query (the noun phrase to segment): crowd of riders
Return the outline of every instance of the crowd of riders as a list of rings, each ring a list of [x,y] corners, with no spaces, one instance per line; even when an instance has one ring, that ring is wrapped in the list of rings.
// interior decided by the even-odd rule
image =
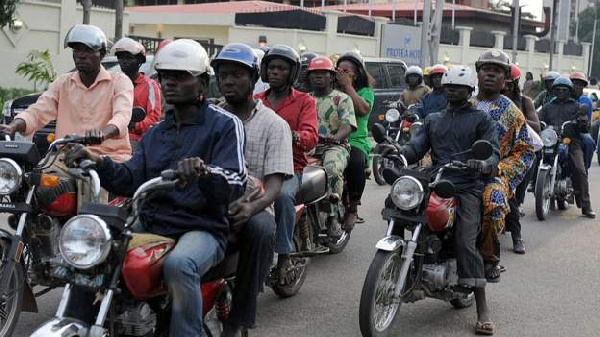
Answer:
[[[202,336],[204,327],[197,313],[202,311],[202,296],[197,290],[199,279],[231,249],[241,250],[231,311],[222,336],[242,336],[242,331],[256,326],[257,297],[271,268],[280,285],[293,283],[298,275],[290,257],[295,223],[295,198],[300,188],[303,169],[309,164],[307,154],[321,159],[327,174],[330,199],[343,200],[346,211],[344,221],[329,227],[329,235],[336,238],[359,222],[358,210],[365,187],[371,144],[368,134],[368,120],[374,104],[374,80],[359,53],[349,52],[332,58],[307,52],[300,55],[290,46],[276,45],[259,49],[240,43],[227,44],[212,60],[199,42],[183,38],[162,44],[154,59],[158,83],[139,71],[147,56],[143,45],[127,37],[117,41],[109,52],[106,36],[99,28],[91,25],[75,25],[65,37],[65,48],[71,48],[76,71],[59,76],[39,99],[7,125],[0,126],[2,133],[28,136],[55,119],[57,138],[74,133],[97,139],[100,146],[69,145],[51,170],[65,172],[84,157],[95,162],[102,184],[105,203],[109,194],[131,196],[140,185],[167,169],[178,169],[185,185],[145,204],[136,229],[174,238],[178,241],[164,264],[165,280],[173,300],[170,336]],[[460,286],[475,293],[478,315],[476,332],[493,335],[495,329],[488,313],[484,287],[487,282],[498,282],[504,268],[500,264],[499,236],[505,229],[511,232],[515,253],[526,253],[520,233],[520,208],[537,163],[532,134],[540,132],[540,121],[556,126],[567,120],[576,119],[583,135],[570,143],[569,162],[577,203],[585,217],[595,217],[590,201],[587,172],[596,144],[588,132],[593,103],[582,94],[588,80],[581,72],[564,76],[550,71],[545,78],[546,90],[533,100],[521,94],[519,83],[521,72],[503,51],[489,50],[481,54],[474,70],[462,65],[449,68],[439,63],[424,70],[414,65],[405,70],[406,88],[395,105],[413,106],[425,125],[401,151],[413,163],[430,151],[434,166],[448,162],[454,153],[470,147],[475,140],[486,139],[494,146],[494,155],[487,160],[468,160],[469,166],[481,175],[453,177],[461,188],[456,237]],[[74,317],[85,316],[95,295],[84,289],[75,289],[76,295],[91,301],[74,301],[66,311]],[[108,52],[116,54],[122,72],[106,72],[100,62]],[[147,114],[144,120],[130,125],[132,107],[143,107]],[[221,98],[209,101],[207,96],[213,72]],[[263,188],[256,187],[255,179],[261,180]],[[275,252],[278,257],[275,266],[271,266]]]

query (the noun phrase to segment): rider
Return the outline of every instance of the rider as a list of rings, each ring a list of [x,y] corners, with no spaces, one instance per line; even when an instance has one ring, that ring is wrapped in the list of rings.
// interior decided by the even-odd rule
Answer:
[[[525,249],[521,234],[520,212],[520,208],[523,203],[529,182],[537,167],[536,160],[525,176],[523,180],[516,189],[515,196],[509,200],[510,211],[506,217],[506,230],[511,232],[513,244],[513,251],[518,254],[525,254]],[[503,94],[510,98],[513,102],[523,113],[527,123],[535,132],[540,133],[540,123],[532,101],[529,97],[522,95],[519,86],[519,80],[522,73],[516,64],[510,64],[510,78],[506,83]]]
[[[264,193],[252,199],[242,198],[230,205],[228,216],[230,220],[231,231],[237,235],[236,246],[241,251],[236,273],[236,285],[233,297],[231,311],[224,329],[223,337],[240,336],[242,328],[251,328],[255,325],[257,298],[270,267],[273,257],[273,248],[275,241],[276,224],[271,205],[279,195],[283,181],[293,175],[292,140],[290,129],[287,123],[259,100],[252,99],[254,85],[259,76],[259,68],[256,55],[249,46],[239,43],[225,45],[211,64],[215,71],[220,91],[226,100],[222,107],[235,115],[243,121],[246,137],[246,149],[245,154],[249,175],[262,180],[264,187]]]
[[[131,119],[134,95],[132,81],[121,72],[109,72],[100,64],[107,51],[107,39],[101,29],[92,25],[77,24],[70,29],[65,38],[64,47],[72,48],[74,61],[77,71],[60,75],[38,99],[8,125],[0,125],[0,131],[9,134],[20,133],[27,137],[50,122],[56,120],[56,136],[60,138],[73,134],[84,135],[102,144],[89,146],[89,150],[99,155],[107,155],[117,162],[127,161],[131,155],[131,147],[128,135],[128,125]],[[64,165],[61,156],[47,171],[56,172],[62,176],[68,176],[67,169]],[[90,196],[87,179],[78,189],[78,203],[89,199]],[[108,202],[108,193],[103,190],[100,197],[100,202]]]
[[[258,78],[255,84],[253,94],[257,95],[269,89],[269,84],[265,82],[258,75]],[[253,50],[257,58],[258,65],[260,66],[263,56],[264,58],[265,53],[262,49],[256,48],[253,49]]]
[[[177,169],[183,176],[184,187],[164,193],[145,202],[140,214],[140,227],[151,233],[176,238],[177,243],[164,262],[163,270],[164,278],[172,298],[172,311],[169,336],[203,336],[202,309],[202,297],[199,286],[201,277],[213,266],[223,259],[229,231],[227,216],[228,205],[242,195],[246,181],[246,164],[244,158],[244,132],[242,123],[239,119],[223,109],[208,104],[202,93],[208,82],[209,59],[206,52],[198,42],[187,39],[179,39],[164,47],[156,57],[156,68],[166,100],[172,107],[165,112],[165,119],[147,132],[130,161],[119,164],[105,156],[100,156],[80,146],[75,146],[66,154],[66,160],[69,164],[79,158],[88,158],[95,162],[103,186],[114,193],[130,197],[139,186],[148,180],[159,176],[164,169]],[[94,299],[95,294],[91,293],[88,301],[81,299],[70,301],[69,317],[80,316]]]
[[[442,76],[449,70],[444,65],[438,64],[433,66],[429,72],[429,77],[432,84],[432,88],[433,90],[422,97],[420,102],[414,111],[419,115],[420,118],[424,118],[430,113],[440,111],[446,107],[447,103],[443,92],[443,88],[441,82]]]
[[[570,74],[570,78],[573,84],[573,98],[578,101],[579,104],[587,106],[586,107],[589,122],[591,122],[593,113],[593,103],[591,99],[583,93],[583,89],[588,86],[589,82],[585,74],[581,72],[574,72]],[[581,134],[586,169],[590,169],[594,151],[596,146],[595,141],[590,134],[587,132]]]
[[[500,162],[492,178],[487,181],[483,193],[483,214],[481,231],[483,256],[486,267],[486,277],[489,282],[499,282],[502,268],[499,264],[500,254],[500,245],[498,236],[504,229],[506,215],[509,210],[508,201],[514,196],[515,190],[523,179],[527,171],[532,165],[534,158],[533,146],[526,125],[526,120],[523,114],[512,101],[501,93],[506,81],[510,76],[510,60],[507,54],[500,50],[492,49],[482,53],[476,63],[478,76],[479,92],[476,100],[477,108],[486,112],[496,121],[500,147]]]
[[[422,69],[418,66],[411,66],[406,69],[405,75],[405,81],[408,86],[402,93],[400,97],[399,102],[401,102],[407,107],[413,104],[419,103],[423,97],[432,90],[423,83],[423,73]]]
[[[543,107],[539,114],[540,120],[546,122],[548,126],[552,126],[557,132],[560,132],[562,124],[567,121],[577,121],[578,127],[581,132],[587,132],[589,121],[587,114],[587,107],[581,105],[572,98],[573,84],[570,79],[563,77],[558,77],[553,84],[553,90],[556,97],[553,101]],[[594,219],[596,213],[592,211],[589,191],[588,176],[584,161],[583,147],[582,140],[574,136],[569,143],[568,157],[569,161],[569,169],[573,185],[577,207],[581,208],[583,216]]]
[[[294,85],[295,89],[307,93],[311,91],[308,83],[307,74],[307,69],[310,63],[314,58],[318,56],[315,52],[303,52],[300,56],[300,67],[299,71],[298,78]]]
[[[534,105],[535,109],[539,108],[550,102],[554,97],[552,89],[552,85],[555,79],[559,77],[561,74],[555,71],[549,71],[544,78],[544,84],[545,90],[541,92],[535,97],[534,101]]]
[[[338,90],[332,88],[336,77],[336,71],[333,64],[329,58],[321,56],[312,60],[307,70],[309,82],[314,91],[312,94],[316,101],[318,124],[318,131],[320,139],[315,151],[315,156],[321,158],[327,174],[332,204],[336,204],[343,194],[344,186],[344,172],[348,164],[349,154],[349,149],[347,142],[349,136],[353,131],[357,130],[357,126],[352,97]],[[330,228],[331,237],[336,237],[341,235],[336,221]]]
[[[269,83],[270,89],[256,96],[267,107],[272,109],[288,123],[292,133],[293,145],[294,176],[283,183],[280,195],[274,204],[277,227],[276,240],[274,251],[278,254],[277,270],[280,284],[284,285],[295,282],[293,272],[294,268],[289,255],[292,250],[292,242],[295,224],[295,197],[300,187],[303,169],[307,165],[308,161],[305,154],[313,149],[318,142],[317,125],[317,114],[314,99],[308,94],[297,90],[292,86],[298,75],[300,64],[298,55],[293,48],[283,45],[276,45],[271,48],[262,60],[260,68],[262,81]]]
[[[368,138],[368,120],[374,104],[374,91],[373,93],[374,79],[367,71],[362,58],[358,53],[352,52],[348,52],[340,57],[337,62],[337,72],[336,76],[337,84],[341,91],[348,95],[352,99],[357,125],[357,130],[351,133],[348,138],[351,147],[348,165],[345,173],[347,179],[348,189],[348,202],[343,229],[348,231],[352,230],[358,217],[357,209],[361,199],[366,183],[365,168],[368,167],[369,155],[371,151],[371,143]]]
[[[476,84],[475,74],[469,67],[456,66],[443,75],[442,84],[448,107],[439,112],[428,114],[421,129],[402,150],[409,164],[414,163],[424,157],[427,152],[431,149],[432,166],[437,168],[453,160],[462,160],[454,154],[467,152],[477,140],[488,140],[494,148],[493,155],[487,160],[470,159],[464,155],[462,159],[472,170],[484,175],[490,175],[499,162],[498,142],[494,120],[486,113],[473,107],[469,100]],[[454,230],[454,244],[457,260],[458,285],[466,291],[474,289],[477,308],[477,320],[476,329],[478,333],[494,334],[494,325],[490,320],[485,291],[486,283],[483,260],[476,244],[480,226],[481,190],[482,181],[479,175],[475,175],[471,173],[448,173],[444,178],[453,182],[457,191],[456,196],[458,201],[457,220]]]
[[[146,61],[146,55],[145,48],[138,42],[130,38],[125,37],[116,42],[112,50],[118,60],[121,70],[127,75],[134,85],[134,96],[133,107],[144,107],[146,114],[145,119],[136,123],[134,127],[130,129],[129,133],[130,141],[137,143],[148,129],[161,118],[161,100],[160,89],[156,81],[150,78],[145,74],[139,72],[140,68]]]

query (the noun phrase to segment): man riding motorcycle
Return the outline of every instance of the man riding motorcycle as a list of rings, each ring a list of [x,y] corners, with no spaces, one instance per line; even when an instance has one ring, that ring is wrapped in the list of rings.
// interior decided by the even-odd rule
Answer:
[[[405,156],[409,164],[417,162],[431,149],[432,166],[436,171],[441,166],[455,160],[465,161],[473,171],[485,176],[493,172],[499,161],[498,139],[494,120],[486,113],[473,107],[469,101],[476,84],[475,74],[469,67],[457,66],[443,75],[442,82],[445,97],[449,103],[448,107],[440,112],[428,114],[423,126],[407,145],[403,146],[401,151]],[[467,293],[474,289],[477,308],[477,316],[476,333],[493,334],[494,326],[490,319],[486,300],[485,287],[486,283],[483,260],[477,248],[476,242],[479,231],[481,215],[481,186],[483,182],[479,175],[459,172],[446,174],[443,178],[452,181],[457,189],[458,209],[453,241],[457,260],[458,283]],[[493,156],[486,160],[469,159],[464,153],[461,158],[455,155],[468,151],[477,140],[488,140],[494,148]]]
[[[411,66],[406,69],[405,75],[405,81],[408,86],[402,93],[398,102],[397,103],[401,102],[407,107],[413,104],[419,103],[423,97],[432,90],[424,84],[423,79],[423,72],[421,68],[417,66]]]
[[[583,93],[583,89],[588,86],[589,82],[585,74],[581,72],[572,72],[569,77],[573,84],[573,98],[580,104],[585,106],[589,122],[592,122],[593,108],[593,103],[591,99]],[[589,132],[581,134],[586,169],[590,168],[596,146],[596,140],[592,138]]]
[[[573,84],[570,79],[563,77],[558,77],[553,84],[553,91],[556,98],[554,100],[543,107],[539,114],[540,120],[546,122],[548,126],[552,126],[559,133],[563,123],[569,121],[577,121],[578,132],[587,132],[589,125],[589,120],[587,114],[587,107],[581,105],[572,98]],[[569,168],[575,194],[576,206],[582,209],[582,215],[589,218],[595,218],[596,213],[592,210],[589,191],[588,176],[585,166],[582,141],[581,137],[574,137],[570,140],[568,152]]]
[[[133,106],[145,108],[146,115],[144,120],[137,122],[129,132],[130,141],[135,144],[139,141],[144,133],[155,123],[161,118],[161,98],[160,89],[157,82],[149,77],[145,74],[139,72],[140,68],[146,61],[146,52],[144,47],[138,42],[130,38],[125,37],[116,42],[112,49],[113,54],[117,57],[121,70],[127,75],[134,85],[134,97]]]
[[[213,266],[223,259],[229,231],[227,212],[230,203],[242,196],[246,181],[246,164],[244,158],[245,141],[242,122],[225,110],[208,104],[202,92],[208,83],[209,58],[203,47],[194,40],[180,39],[166,45],[156,57],[156,67],[167,104],[173,105],[165,114],[165,120],[149,130],[140,143],[138,149],[130,160],[124,163],[117,163],[108,157],[95,154],[81,146],[74,147],[66,156],[66,162],[72,163],[81,158],[88,158],[95,162],[103,187],[112,192],[126,196],[132,195],[141,184],[159,175],[164,169],[178,169],[186,186],[164,193],[149,200],[141,209],[139,229],[177,239],[177,243],[166,259],[163,268],[164,278],[172,298],[172,313],[170,325],[170,336],[203,336],[202,311],[202,297],[199,287],[201,277]],[[89,310],[90,303],[94,302],[94,294],[81,291],[77,301],[71,301],[66,316],[78,318]]]
[[[71,134],[84,135],[100,144],[88,147],[96,155],[107,155],[117,162],[127,161],[131,155],[131,147],[128,134],[128,125],[131,119],[133,103],[133,85],[124,73],[109,72],[100,64],[107,51],[107,39],[101,29],[92,25],[77,24],[70,29],[65,38],[64,47],[72,48],[74,61],[77,71],[60,75],[36,101],[7,125],[0,125],[0,131],[6,134],[22,133],[27,138],[50,122],[56,120],[56,137],[61,138]],[[48,170],[64,176],[69,176],[61,156]],[[87,200],[91,197],[85,181],[78,189],[78,201]],[[102,202],[108,202],[108,193],[102,191],[100,198]]]
[[[310,151],[316,146],[318,141],[317,126],[317,115],[315,101],[309,94],[296,90],[293,86],[298,76],[300,65],[299,56],[293,48],[283,45],[274,45],[266,54],[261,62],[260,75],[263,81],[269,83],[270,89],[256,96],[267,107],[272,109],[287,122],[291,130],[293,145],[294,176],[283,183],[280,194],[274,205],[275,215],[277,224],[276,241],[274,250],[278,255],[277,269],[279,276],[279,284],[284,285],[295,282],[294,268],[289,255],[292,250],[292,241],[294,233],[296,211],[295,206],[295,197],[300,187],[303,169],[309,163],[305,154]]]
[[[521,182],[534,160],[533,148],[526,125],[526,120],[523,114],[509,98],[500,94],[510,76],[510,60],[507,54],[500,50],[490,49],[481,54],[476,64],[478,78],[479,92],[476,100],[477,108],[489,114],[496,122],[500,148],[500,162],[491,179],[487,181],[483,193],[483,215],[481,232],[482,240],[481,246],[486,269],[486,277],[489,282],[499,282],[502,268],[499,264],[500,256],[500,250],[499,235],[504,229],[506,215],[509,210],[508,202],[513,196],[517,187]]]
[[[236,285],[233,296],[231,311],[224,329],[223,337],[241,336],[242,328],[252,328],[255,324],[258,293],[261,289],[272,261],[276,227],[272,209],[272,204],[279,195],[283,181],[293,175],[292,142],[291,132],[287,123],[259,100],[253,99],[251,94],[259,74],[259,68],[255,54],[249,46],[238,43],[225,45],[211,64],[216,73],[220,91],[226,102],[220,106],[232,113],[243,121],[246,137],[246,149],[245,154],[249,175],[262,180],[265,192],[253,198],[241,198],[230,205],[228,214],[232,232],[236,235],[235,248],[241,250],[236,272]]]
[[[311,62],[307,70],[310,85],[314,90],[311,94],[316,100],[319,136],[321,139],[315,150],[315,156],[321,158],[328,177],[329,190],[333,198],[338,200],[342,197],[344,188],[344,172],[348,164],[349,150],[347,139],[351,132],[357,129],[357,124],[354,111],[354,107],[351,97],[333,87],[336,71],[330,59],[326,57],[316,57]],[[340,235],[337,226],[331,226],[332,238]]]
[[[443,91],[443,87],[441,83],[442,76],[449,70],[444,65],[438,64],[433,66],[429,72],[429,77],[432,84],[432,91],[423,96],[420,101],[415,110],[420,118],[425,118],[429,113],[438,112],[444,109],[447,104]]]
[[[535,97],[534,101],[534,105],[535,109],[539,108],[550,102],[554,97],[553,90],[552,92],[552,87],[554,80],[560,76],[560,73],[553,71],[549,71],[544,78],[544,84],[545,90],[541,92]]]

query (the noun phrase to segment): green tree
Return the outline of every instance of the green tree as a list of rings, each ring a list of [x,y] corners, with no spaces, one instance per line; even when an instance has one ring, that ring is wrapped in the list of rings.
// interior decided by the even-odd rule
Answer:
[[[594,22],[597,14],[598,21],[596,29],[596,37],[595,46],[591,46],[594,48],[594,59],[592,62],[592,68],[590,72],[592,76],[600,77],[600,7],[596,6],[595,7],[591,7],[582,12],[579,16],[579,20],[578,35],[579,41],[584,42],[592,42]]]
[[[5,26],[8,25],[12,24],[13,20],[13,15],[20,0],[0,0],[0,28]]]
[[[50,53],[48,49],[44,50],[32,50],[27,57],[28,61],[20,63],[17,68],[16,72],[34,83],[34,90],[37,90],[37,85],[40,84],[44,85],[50,83],[56,78],[57,74],[54,68],[50,57]]]

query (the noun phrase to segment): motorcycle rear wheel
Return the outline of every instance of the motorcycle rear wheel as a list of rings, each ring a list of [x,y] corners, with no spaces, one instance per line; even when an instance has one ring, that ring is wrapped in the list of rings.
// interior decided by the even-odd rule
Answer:
[[[402,303],[401,299],[394,299],[393,296],[400,274],[401,264],[401,251],[390,252],[378,250],[369,268],[361,293],[359,312],[359,323],[361,332],[364,337],[385,337],[391,335],[391,330],[397,317],[397,313]]]
[[[535,192],[535,203],[536,215],[539,221],[544,221],[547,217],[550,210],[551,199],[550,192],[550,173],[547,171],[540,171],[537,178]]]
[[[383,172],[384,167],[382,163],[383,161],[381,156],[374,156],[372,160],[372,169],[374,177],[376,183],[381,186],[386,184],[386,183],[382,175],[382,170]]]
[[[23,270],[20,264],[15,264],[12,270],[6,270],[3,264],[0,268],[0,273],[8,272],[12,274],[9,283],[9,288],[8,295],[6,300],[0,300],[0,336],[11,336],[17,324],[21,312],[23,301],[24,282],[25,282]],[[0,249],[2,254],[0,261],[4,259],[5,254],[7,254],[10,248],[10,244],[8,242],[0,240]]]

